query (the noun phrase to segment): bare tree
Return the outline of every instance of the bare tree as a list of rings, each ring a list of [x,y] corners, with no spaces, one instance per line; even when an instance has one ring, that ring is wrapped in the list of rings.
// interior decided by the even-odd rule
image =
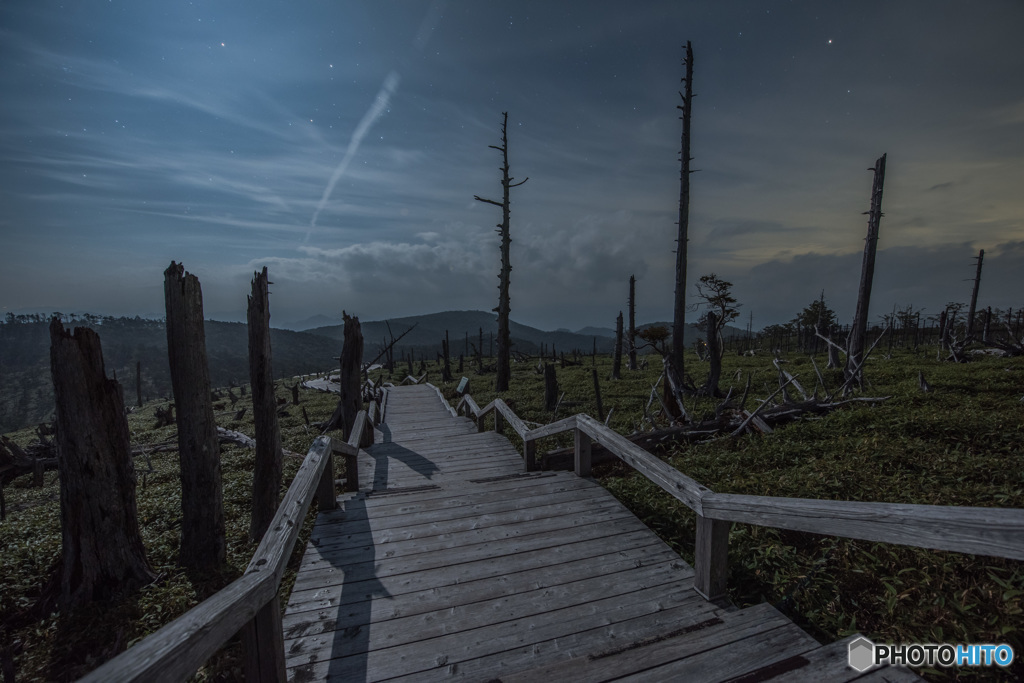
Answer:
[[[620,379],[623,342],[623,318],[621,310],[616,318],[616,332],[613,357],[613,362],[612,379],[616,380]]]
[[[853,380],[850,384],[862,385],[863,379],[862,367],[869,307],[880,221],[883,214],[881,209],[886,160],[884,153],[877,161],[873,169],[874,175],[870,208],[868,212],[868,226],[857,305],[855,315],[848,342],[847,362],[844,374],[847,380]]]
[[[248,323],[249,367],[256,438],[255,461],[253,484],[253,505],[249,538],[256,542],[262,539],[278,507],[278,496],[282,481],[283,455],[273,378],[269,318],[269,284],[267,270],[265,266],[261,273],[255,273],[251,285],[252,293],[248,298],[247,319]],[[298,382],[293,392],[297,400]]]
[[[977,257],[976,272],[968,314],[967,323],[967,328],[966,333],[968,337],[972,337],[974,333],[974,326],[978,294],[980,283],[984,253],[983,248]]]
[[[629,350],[628,355],[628,369],[632,371],[637,371],[636,335],[635,314],[635,276],[631,275],[629,283],[628,318],[628,346]]]
[[[685,366],[685,344],[684,339],[686,304],[685,299],[687,259],[688,219],[690,192],[690,157],[693,65],[693,55],[691,42],[687,41],[685,48],[685,76],[682,80],[685,90],[679,93],[683,103],[677,107],[682,113],[680,190],[679,203],[675,279],[675,292],[672,334],[672,349],[669,359],[668,376],[677,400],[682,400],[678,393],[681,389]]]
[[[185,272],[183,266],[172,261],[165,274],[166,331],[173,393],[177,410],[178,441],[181,466],[182,500],[182,527],[180,561],[184,567],[205,571],[219,569],[225,562],[226,553],[219,438],[213,413],[206,351],[201,286],[196,276]]]
[[[65,330],[59,319],[54,317],[50,325],[52,375],[56,402],[56,447],[60,478],[60,503],[62,534],[62,558],[59,566],[60,604],[64,608],[99,600],[106,600],[148,584],[154,577],[146,559],[138,524],[135,488],[136,480],[122,394],[116,381],[106,378],[99,336],[92,329],[80,327],[72,334]]]
[[[502,173],[503,201],[499,202],[474,195],[476,200],[502,207],[502,222],[497,225],[500,237],[501,267],[499,275],[499,304],[494,310],[498,315],[498,346],[496,390],[500,392],[508,390],[511,372],[510,355],[510,332],[509,323],[510,307],[509,288],[511,267],[509,254],[510,250],[510,189],[524,184],[529,178],[517,183],[512,183],[513,178],[509,174],[507,131],[508,112],[503,112],[502,135],[502,146],[488,146],[501,152],[503,160]]]

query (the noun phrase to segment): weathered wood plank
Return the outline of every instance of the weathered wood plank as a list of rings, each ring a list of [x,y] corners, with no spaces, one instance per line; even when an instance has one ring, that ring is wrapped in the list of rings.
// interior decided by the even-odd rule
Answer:
[[[318,652],[317,661],[305,663],[294,668],[296,674],[318,678],[327,674],[345,681],[361,670],[372,671],[373,678],[382,679],[426,672],[480,657],[566,636],[631,618],[664,611],[672,607],[703,602],[682,583],[660,585],[622,595],[603,598],[580,605],[553,610],[542,620],[512,620],[493,624],[465,633],[457,633],[399,646],[371,650],[367,652],[328,660],[318,659],[328,652]]]
[[[405,557],[399,562],[369,555],[360,556],[358,552],[344,552],[332,556],[332,566],[321,569],[299,570],[295,584],[296,588],[330,585],[343,577],[347,582],[415,572],[441,567],[451,567],[462,563],[485,559],[501,563],[506,571],[517,570],[520,562],[519,556],[532,550],[557,548],[569,542],[579,542],[600,538],[610,539],[615,536],[635,531],[649,531],[634,517],[627,516],[598,523],[577,525],[570,537],[560,530],[476,544],[461,548],[457,547]]]
[[[118,656],[110,660],[79,680],[83,683],[106,683],[110,681],[132,681],[164,683],[175,683],[187,679],[231,637],[253,618],[258,610],[276,595],[277,584],[273,575],[267,571],[245,575]]]
[[[818,646],[816,642],[787,619],[785,624],[769,629],[734,631],[729,635],[740,636],[730,641],[726,639],[722,645],[728,645],[728,657],[723,650],[715,648],[709,643],[690,656],[617,679],[634,683],[646,683],[652,680],[726,680],[746,674],[762,667],[800,656]],[[699,633],[696,640],[701,640]]]
[[[678,589],[678,584],[673,582],[678,574],[671,565],[660,565],[650,568],[637,568],[621,581],[610,581],[603,575],[556,586],[524,591],[512,595],[465,604],[452,604],[430,612],[398,617],[390,620],[373,622],[371,638],[361,638],[360,628],[367,628],[367,615],[360,604],[339,612],[333,629],[316,634],[286,640],[285,649],[295,654],[288,664],[309,662],[310,653],[329,648],[334,656],[359,654],[381,642],[389,648],[413,644],[430,639],[489,627],[498,622],[517,620],[536,621],[547,613],[562,610],[569,612],[575,607],[582,607],[592,602],[615,597],[626,599],[635,591],[651,588]]]
[[[353,581],[343,585],[340,578],[337,582],[321,586],[306,587],[298,586],[293,590],[288,603],[289,611],[300,606],[303,610],[326,609],[353,602],[372,601],[384,594],[395,598],[402,595],[431,593],[446,586],[468,586],[476,582],[505,581],[519,574],[554,572],[553,568],[580,566],[579,572],[585,572],[585,565],[606,558],[609,553],[609,545],[600,538],[569,544],[553,550],[545,549],[524,553],[517,557],[517,570],[511,571],[487,559],[410,574],[373,578],[360,582]],[[650,533],[635,532],[618,536],[615,546],[617,558],[632,563],[658,562],[670,557],[674,562],[679,558],[666,545]]]
[[[366,623],[374,623],[509,596],[532,590],[539,590],[596,578],[612,583],[626,584],[638,568],[671,567],[677,578],[691,578],[693,573],[668,547],[653,545],[632,549],[627,553],[612,552],[559,564],[530,568],[523,571],[440,585],[412,592],[401,592],[403,587],[396,581],[380,584],[380,590],[387,590],[388,600],[374,600],[358,592],[346,591],[343,600],[328,603],[314,593],[303,594],[308,600],[295,599],[290,605],[284,624],[288,639],[333,629],[334,620],[346,610],[360,610],[366,617]]]
[[[313,490],[317,487],[328,460],[327,455],[332,447],[330,437],[322,436],[315,439],[305,459],[297,472],[274,517],[246,570],[247,574],[269,572],[274,578],[275,586],[279,584],[286,564],[302,526],[302,522],[311,503]]]
[[[625,438],[609,429],[589,416],[581,413],[577,418],[577,427],[587,434],[596,442],[615,453],[618,457],[696,512],[701,513],[702,497],[712,491],[688,477],[650,453],[630,442]]]
[[[559,659],[549,664],[501,676],[503,683],[527,683],[556,680],[562,683],[582,681],[608,681],[690,657],[696,654],[786,625],[790,622],[773,607],[765,603],[737,612],[714,612],[701,621],[684,624],[659,636],[625,641],[618,638],[610,642],[595,639],[583,647],[567,652]],[[759,663],[751,661],[748,666],[756,667]]]
[[[352,544],[333,544],[321,542],[317,547],[307,550],[307,557],[303,564],[303,571],[314,571],[326,567],[348,566],[348,561],[357,561],[372,554],[378,563],[454,549],[466,550],[477,544],[507,542],[513,539],[561,531],[568,538],[572,530],[586,525],[580,516],[570,514],[563,507],[564,513],[557,517],[536,518],[527,514],[501,525],[488,526],[444,533],[433,538],[418,537],[407,540],[395,540],[385,543]],[[589,509],[585,523],[606,523],[629,517],[633,514],[619,506],[610,505],[605,507]]]
[[[861,683],[871,680],[872,673],[878,675],[877,681],[891,681],[895,683],[918,681],[923,680],[910,670],[902,667],[881,667],[865,675],[848,666],[849,643],[861,635],[856,634],[842,640],[815,649],[802,655],[806,663],[801,667],[775,673],[768,670],[763,672],[764,676],[758,680],[792,683],[816,683],[826,680],[837,683],[844,683],[855,680]]]
[[[882,542],[1024,560],[1024,509],[987,508],[856,502],[721,494],[711,494],[703,498],[704,514],[709,518]]]

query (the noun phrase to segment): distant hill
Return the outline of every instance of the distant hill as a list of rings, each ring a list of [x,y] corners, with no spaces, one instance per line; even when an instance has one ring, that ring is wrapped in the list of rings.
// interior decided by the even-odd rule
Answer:
[[[485,355],[490,353],[491,341],[490,336],[497,333],[496,313],[480,311],[449,311],[424,315],[390,319],[386,321],[360,321],[364,339],[364,361],[373,360],[390,338],[388,330],[395,337],[415,326],[396,346],[396,358],[412,350],[416,357],[434,358],[440,350],[440,344],[447,330],[453,356],[467,353],[467,333],[468,337],[468,354],[472,355],[482,329]],[[548,349],[568,352],[577,349],[585,353],[591,352],[595,344],[599,353],[609,353],[613,351],[615,333],[614,329],[598,327],[586,327],[576,332],[564,330],[546,331],[520,324],[512,320],[509,325],[514,350],[527,354],[538,354],[542,344]],[[339,340],[343,338],[343,325],[333,325],[311,329],[306,332]],[[704,335],[693,325],[687,325],[685,340],[688,345]],[[725,332],[726,339],[746,333],[736,328],[727,327]],[[671,323],[656,322],[638,325],[638,331],[651,326],[662,325],[671,329]]]
[[[48,321],[0,324],[0,434],[49,419],[54,409],[50,367]],[[77,320],[65,326],[92,327],[100,334],[107,375],[116,375],[125,387],[126,401],[135,404],[135,363],[142,361],[143,400],[171,395],[165,325],[162,321],[138,318],[101,318],[92,315],[88,320]],[[322,336],[285,330],[271,329],[273,371],[276,377],[287,377],[336,367],[341,344]],[[248,345],[247,326],[243,323],[205,321],[205,330],[212,387],[248,383]]]
[[[411,350],[419,357],[434,358],[447,331],[453,356],[467,353],[467,334],[469,343],[468,352],[472,356],[474,346],[478,344],[481,329],[483,333],[484,353],[490,354],[493,336],[497,335],[497,319],[494,313],[479,311],[450,311],[419,316],[390,319],[386,321],[360,321],[364,339],[364,360],[372,360],[390,338],[387,326],[396,339],[402,333],[412,329],[396,346],[396,357]],[[593,349],[594,337],[565,331],[548,332],[510,321],[510,333],[514,350],[527,354],[540,352],[541,346],[567,352],[576,349],[588,353]],[[339,340],[343,338],[343,324],[312,329],[307,332]],[[597,352],[606,353],[612,350],[614,340],[600,335],[597,339]]]

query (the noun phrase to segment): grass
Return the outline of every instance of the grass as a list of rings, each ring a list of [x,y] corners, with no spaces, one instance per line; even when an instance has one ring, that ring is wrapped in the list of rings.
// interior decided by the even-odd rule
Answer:
[[[715,492],[825,499],[969,506],[1024,508],[1024,358],[979,357],[967,364],[939,363],[932,349],[919,352],[895,350],[892,359],[873,355],[866,366],[867,396],[892,396],[881,405],[849,405],[823,417],[794,422],[769,434],[674,446],[658,455]],[[829,642],[859,631],[877,642],[1009,643],[1018,655],[1012,672],[981,669],[919,670],[930,680],[1024,680],[1024,565],[1019,561],[858,541],[735,523],[730,536],[729,598],[740,607],[769,601],[820,640]],[[686,560],[692,561],[696,515],[649,480],[620,464],[595,469],[601,482]],[[604,409],[614,408],[609,426],[624,434],[634,431],[660,369],[658,360],[642,371],[622,371],[623,380],[610,381],[610,360],[597,359]],[[513,364],[511,387],[502,396],[522,419],[542,423],[555,419],[543,407],[543,379],[529,363]],[[769,357],[726,356],[722,385],[740,390],[750,374],[752,397],[764,398],[779,385]],[[589,357],[581,365],[557,369],[560,388],[575,405],[558,411],[558,418],[581,411],[597,416]],[[467,368],[471,394],[481,407],[494,397],[493,374],[477,375]],[[808,358],[790,354],[785,367],[811,391],[817,378]],[[686,407],[696,417],[711,417],[715,401],[702,400]],[[689,355],[687,370],[700,380],[706,375],[707,366]],[[540,449],[571,444],[570,435],[544,442]],[[839,385],[841,372],[823,371],[830,388]],[[456,383],[436,383],[454,403]],[[934,389],[924,394],[918,387],[919,370]],[[440,377],[435,367],[428,366],[432,378]]]
[[[0,634],[16,650],[15,665],[19,681],[56,681],[75,680],[130,645],[155,631],[200,602],[203,597],[240,577],[256,548],[248,539],[254,450],[225,444],[221,455],[227,553],[226,567],[219,575],[193,576],[177,565],[181,521],[180,474],[176,450],[135,458],[139,523],[147,557],[158,579],[134,595],[105,604],[94,604],[67,614],[56,612],[42,619]],[[5,619],[33,605],[60,554],[61,542],[58,473],[48,471],[43,488],[31,488],[31,474],[12,481],[5,489],[9,516],[0,529],[0,612]],[[175,437],[176,427],[153,428],[155,410],[167,404],[155,401],[128,415],[133,445],[158,443]],[[195,675],[197,681],[241,680],[240,646],[236,637]],[[288,406],[290,415],[279,420],[284,448],[304,455],[318,432],[306,429],[300,408]],[[333,395],[301,389],[299,399],[313,422],[328,419],[337,403]],[[242,420],[236,421],[229,405],[215,406],[218,425],[254,436],[250,396],[240,399],[236,408],[250,406]],[[316,515],[309,514],[282,582],[281,595],[288,596]],[[301,462],[285,457],[282,495]],[[9,435],[23,447],[34,437],[31,429]],[[278,397],[291,399],[291,392],[278,382]]]
[[[935,362],[932,348],[927,354],[896,351],[893,358],[873,357],[867,364],[868,395],[893,397],[879,406],[851,405],[822,418],[795,422],[767,435],[670,448],[659,455],[694,479],[720,492],[830,499],[1024,508],[1024,360],[984,357],[964,366]],[[740,607],[769,601],[824,642],[858,631],[879,642],[1008,642],[1019,658],[1012,676],[1024,677],[1019,664],[1024,648],[1024,565],[1016,561],[871,543],[737,524],[730,535],[730,599]],[[176,565],[180,500],[176,452],[163,453],[136,460],[140,525],[148,558],[160,578],[131,598],[65,615],[57,613],[5,635],[8,643],[21,643],[16,663],[20,681],[72,680],[197,604],[203,592],[220,588],[241,574],[255,547],[247,539],[253,454],[244,448],[224,447],[222,457],[229,568],[219,577],[190,577]],[[0,527],[0,613],[7,616],[32,604],[60,550],[58,483],[51,471],[43,488],[31,488],[29,475],[6,487],[9,517]],[[599,480],[688,561],[693,560],[694,516],[685,506],[623,465],[598,467]],[[610,360],[596,360],[605,410],[613,409],[609,426],[625,434],[636,429],[661,363],[610,381]],[[530,363],[513,364],[512,387],[501,396],[526,420],[544,424],[554,418],[543,406],[543,380]],[[766,397],[778,384],[769,358],[727,356],[722,385],[740,387],[751,376],[751,397]],[[589,357],[581,365],[557,369],[564,398],[558,418],[581,411],[597,416]],[[237,641],[213,658],[195,677],[199,681],[240,679]],[[175,428],[151,429],[156,402],[129,416],[134,443],[154,443],[170,439]],[[315,433],[307,433],[299,410],[280,421],[286,449],[305,454]],[[300,396],[313,422],[328,419],[336,403],[332,395],[303,391]],[[478,375],[466,368],[471,393],[481,406],[494,397],[493,374]],[[998,671],[955,670],[922,672],[932,680],[998,679]],[[786,366],[810,390],[816,376],[807,358],[791,355]],[[287,595],[312,522],[310,514],[281,591]],[[235,423],[226,407],[217,423],[253,435],[251,416]],[[712,416],[716,401],[704,400],[686,406],[698,418]],[[428,364],[432,379],[454,403],[456,382],[441,384],[436,364]],[[690,356],[687,370],[700,380],[707,367]],[[924,372],[934,391],[924,394],[917,387],[918,370]],[[571,435],[545,441],[541,448],[570,445]],[[31,439],[30,429],[12,435],[23,446]],[[299,462],[286,459],[286,486]],[[839,373],[825,372],[825,381],[836,387]],[[282,386],[278,396],[291,397]]]

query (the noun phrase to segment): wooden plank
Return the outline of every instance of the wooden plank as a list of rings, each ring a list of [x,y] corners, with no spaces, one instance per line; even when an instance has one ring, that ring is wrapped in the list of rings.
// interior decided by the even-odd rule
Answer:
[[[558,517],[538,518],[523,514],[524,519],[497,525],[448,532],[432,538],[418,537],[406,540],[395,540],[385,543],[380,542],[364,544],[333,544],[323,542],[307,551],[302,571],[314,571],[327,567],[346,567],[350,561],[359,561],[368,556],[373,557],[378,563],[454,549],[467,550],[478,544],[503,542],[560,531],[568,533],[575,528],[585,526],[580,516],[563,514]],[[587,511],[586,523],[604,523],[630,517],[632,513],[619,506],[608,506]]]
[[[695,548],[695,590],[708,600],[713,602],[725,599],[728,575],[728,546],[731,523],[718,520],[714,520],[698,515]]]
[[[398,676],[426,673],[441,667],[446,667],[484,656],[550,640],[635,617],[665,611],[669,608],[686,604],[695,605],[703,602],[681,582],[634,591],[625,595],[595,600],[583,605],[553,610],[543,620],[533,621],[528,619],[503,622],[476,629],[393,647],[388,647],[328,660],[319,658],[328,656],[330,649],[316,653],[317,661],[305,663],[293,669],[295,675],[318,679],[330,672],[331,677],[341,680],[356,678],[359,671],[370,671],[374,679],[382,680]]]
[[[443,535],[515,523],[540,522],[550,517],[563,517],[572,515],[579,509],[578,498],[572,501],[560,501],[523,509],[515,507],[515,501],[509,501],[507,508],[495,512],[454,517],[446,516],[437,520],[423,520],[415,515],[408,523],[395,526],[383,524],[375,517],[368,519],[366,525],[370,530],[353,532],[349,525],[335,525],[314,529],[310,542],[316,547],[322,550],[328,547],[360,546],[375,542],[380,547],[402,541],[432,538]],[[611,508],[622,508],[618,501],[595,497],[594,506],[588,506],[586,510],[595,512]]]
[[[268,529],[264,535],[246,570],[247,573],[268,571],[274,578],[275,586],[279,584],[286,564],[302,526],[303,521],[311,503],[313,490],[318,484],[328,461],[331,445],[330,437],[322,436],[315,439],[286,493]]]
[[[318,634],[286,639],[285,650],[293,654],[288,663],[292,666],[309,661],[309,653],[329,649],[334,656],[349,656],[364,652],[380,643],[389,648],[415,644],[435,638],[492,627],[496,624],[520,620],[536,622],[548,618],[546,613],[558,611],[568,612],[575,607],[583,607],[590,603],[615,597],[627,599],[631,594],[650,588],[678,589],[679,584],[674,582],[678,573],[671,565],[660,565],[655,567],[638,568],[613,582],[603,575],[552,587],[524,591],[517,594],[469,603],[455,603],[434,611],[371,622],[371,638],[363,638],[360,630],[369,624],[368,615],[362,605],[358,604],[339,612],[333,629]]]
[[[453,680],[501,680],[520,671],[543,666],[552,661],[559,660],[570,653],[579,655],[595,648],[595,644],[614,642],[633,642],[647,638],[654,638],[673,630],[700,623],[714,617],[718,612],[707,602],[686,604],[654,613],[616,621],[583,631],[472,659],[454,664],[449,664],[409,676],[397,677],[394,681],[425,683]],[[535,677],[534,681],[546,679]]]
[[[577,417],[577,427],[585,432],[595,441],[614,453],[625,462],[699,514],[701,514],[702,497],[712,491],[679,471],[587,415],[580,413]]]
[[[626,575],[641,567],[672,567],[678,578],[692,578],[693,571],[667,547],[652,545],[633,549],[626,553],[612,552],[559,564],[531,568],[523,571],[433,586],[420,590],[403,593],[399,580],[379,584],[379,590],[388,592],[387,600],[373,599],[357,590],[347,590],[340,600],[328,602],[313,593],[303,593],[291,604],[283,622],[288,638],[319,633],[326,628],[333,630],[333,620],[344,610],[361,610],[370,624],[433,611],[457,605],[467,605],[533,590],[545,589],[601,576],[608,582],[621,583],[628,579]]]
[[[574,527],[572,535],[559,530],[490,542],[479,543],[466,547],[456,547],[404,557],[401,562],[390,562],[371,553],[345,552],[331,555],[333,565],[322,569],[300,570],[295,581],[296,588],[307,589],[316,586],[329,585],[339,580],[352,581],[416,572],[441,567],[451,568],[459,564],[485,559],[500,563],[508,571],[516,570],[519,565],[519,555],[533,550],[555,548],[569,543],[604,538],[611,543],[614,536],[635,531],[648,531],[636,517],[625,516],[600,523],[584,524]]]
[[[398,499],[384,498],[376,501],[371,497],[364,500],[346,503],[345,508],[318,516],[313,535],[317,535],[321,527],[339,523],[365,520],[370,513],[382,528],[401,526],[413,515],[424,524],[440,519],[455,519],[461,517],[475,517],[511,509],[521,509],[556,502],[558,498],[571,501],[602,497],[614,499],[608,492],[595,483],[577,479],[559,478],[552,481],[535,482],[518,480],[498,481],[470,492],[463,492],[440,489],[402,497]],[[389,519],[397,516],[401,518],[394,520]]]
[[[710,518],[874,541],[1022,560],[1024,556],[1024,509],[965,507],[856,502],[722,494],[710,494],[703,498],[704,514]]]
[[[795,625],[787,622],[774,628],[752,631],[742,630],[743,638],[735,638],[717,647],[698,646],[699,650],[691,656],[646,669],[618,679],[620,681],[632,683],[646,683],[652,680],[726,680],[744,675],[762,667],[798,657],[819,645]],[[734,637],[742,634],[733,632]],[[696,640],[702,640],[698,633]]]
[[[528,431],[523,440],[534,440],[574,430],[576,427],[576,416],[571,416]]]
[[[813,650],[803,655],[806,664],[801,667],[782,672],[764,671],[760,681],[775,681],[779,683],[817,683],[824,680],[837,683],[844,683],[855,680],[859,683],[870,680],[871,674],[879,674],[878,681],[909,682],[923,680],[910,670],[902,667],[880,667],[864,675],[848,665],[849,643],[859,637],[858,634]]]
[[[186,680],[230,638],[255,616],[256,612],[277,594],[277,584],[271,572],[247,574],[141,641],[80,679],[81,683],[106,683],[110,681],[129,681],[169,683]]]
[[[633,532],[616,538],[615,551],[610,553],[609,545],[601,539],[597,539],[564,545],[554,550],[544,549],[521,554],[517,558],[517,570],[505,572],[505,568],[487,559],[411,574],[374,578],[359,582],[354,581],[342,584],[341,577],[335,583],[307,588],[298,585],[292,592],[288,604],[289,612],[300,607],[304,610],[326,609],[354,602],[373,601],[383,595],[395,599],[403,595],[422,596],[449,586],[463,586],[470,590],[475,582],[511,581],[518,575],[532,576],[536,571],[548,576],[556,576],[561,567],[567,567],[570,571],[584,573],[589,563],[603,561],[612,562],[620,560],[635,564],[662,561],[668,558],[677,561],[679,557],[661,541],[648,532]]]
[[[595,638],[585,646],[564,652],[562,657],[546,665],[501,675],[502,683],[532,683],[536,681],[557,681],[564,683],[579,681],[606,681],[648,670],[698,654],[744,638],[787,625],[789,620],[767,603],[735,612],[714,612],[701,621],[681,625],[656,636],[629,640],[619,638],[609,641]],[[727,652],[721,650],[718,656],[727,657]],[[698,680],[708,680],[712,677],[699,677]],[[749,662],[750,667],[757,666],[757,662]]]

